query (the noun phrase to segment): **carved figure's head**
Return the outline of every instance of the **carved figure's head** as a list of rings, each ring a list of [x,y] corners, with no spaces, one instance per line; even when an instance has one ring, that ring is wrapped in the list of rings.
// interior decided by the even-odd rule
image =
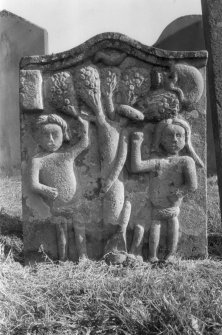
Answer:
[[[204,165],[200,157],[196,154],[192,145],[191,138],[191,129],[189,125],[185,120],[178,118],[163,120],[157,124],[154,135],[154,138],[152,150],[154,152],[162,152],[164,151],[168,153],[173,155],[177,154],[184,149],[186,149],[186,154],[192,157],[198,166],[203,167]]]
[[[178,154],[185,146],[185,129],[179,125],[175,124],[168,124],[163,130],[161,137],[160,144],[167,153],[174,155],[174,154]]]
[[[70,139],[68,132],[68,127],[66,121],[59,116],[55,114],[51,114],[47,115],[42,115],[38,118],[36,123],[35,124],[35,139],[36,141],[43,150],[49,152],[54,152],[58,150],[62,145],[64,141],[69,141]]]

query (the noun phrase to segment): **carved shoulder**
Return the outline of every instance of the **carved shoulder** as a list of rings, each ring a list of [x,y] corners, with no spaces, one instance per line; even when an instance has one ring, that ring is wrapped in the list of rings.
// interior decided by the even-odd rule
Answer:
[[[182,156],[181,159],[181,161],[184,167],[192,168],[196,169],[195,162],[193,158],[189,156]]]

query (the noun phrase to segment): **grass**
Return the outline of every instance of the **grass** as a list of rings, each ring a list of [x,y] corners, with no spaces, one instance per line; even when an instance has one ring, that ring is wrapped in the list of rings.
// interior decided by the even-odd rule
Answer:
[[[141,335],[150,334],[219,334],[222,328],[222,263],[210,260],[194,261],[178,261],[174,264],[163,267],[153,267],[149,264],[145,264],[138,267],[128,268],[113,266],[109,266],[102,262],[95,262],[88,260],[83,260],[77,265],[70,262],[58,264],[49,263],[37,265],[33,267],[23,267],[9,258],[1,264],[1,272],[0,279],[1,287],[0,294],[1,300],[0,327],[2,335],[39,334],[92,334],[123,334]]]
[[[15,207],[7,203],[8,199],[4,199],[4,205],[0,213],[0,309],[0,335],[92,335],[96,334],[119,335],[167,334],[222,335],[222,263],[215,256],[222,257],[222,240],[217,183],[216,177],[208,179],[208,212],[209,250],[214,259],[191,261],[177,260],[174,264],[155,266],[145,263],[139,266],[109,266],[105,263],[83,260],[78,264],[68,262],[56,264],[49,260],[45,263],[29,267],[22,266],[22,237],[20,211],[18,203],[18,196],[11,198],[15,203]],[[13,179],[11,190],[19,188],[18,183]],[[10,180],[3,185],[10,187]]]

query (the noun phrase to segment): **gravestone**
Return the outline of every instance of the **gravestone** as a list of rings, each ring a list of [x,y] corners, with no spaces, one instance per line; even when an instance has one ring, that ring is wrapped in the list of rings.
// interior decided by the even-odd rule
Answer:
[[[119,263],[136,260],[148,260],[155,262],[159,259],[172,260],[176,254],[185,257],[202,257],[206,255],[206,171],[205,167],[206,141],[205,71],[207,53],[203,51],[187,52],[161,50],[143,45],[121,34],[105,33],[96,36],[79,46],[69,51],[49,56],[36,56],[23,58],[20,65],[20,90],[21,124],[24,242],[26,262],[40,261],[46,257],[53,259],[78,261],[79,257],[89,257],[97,260],[103,257],[109,262]]]
[[[20,156],[20,145],[19,140],[20,132],[19,109],[19,96],[18,92],[19,84],[19,62],[21,57],[36,54],[45,54],[47,51],[47,36],[45,30],[5,10],[0,12],[0,93],[0,171],[9,176],[14,174],[14,170],[19,170],[21,161]]]
[[[204,50],[206,49],[204,37],[203,24],[202,19],[202,15],[188,15],[179,18],[169,24],[163,31],[154,46],[155,47],[168,50],[185,50],[189,51],[196,50]],[[215,148],[213,131],[212,124],[212,117],[211,106],[210,102],[211,96],[209,93],[209,86],[210,76],[207,82],[207,148],[208,146],[207,155],[207,172],[208,176],[216,174],[216,167]]]
[[[205,0],[207,1],[202,1],[202,6],[205,38],[207,50],[209,51],[208,75],[210,79],[209,91],[211,99],[210,98],[212,113],[213,127],[215,144],[216,152],[216,156],[217,170],[219,190],[220,200],[220,207],[222,211],[222,131],[221,133],[222,125],[222,79],[221,75],[222,71],[222,63],[221,59],[222,47],[222,2],[218,0],[212,1]]]

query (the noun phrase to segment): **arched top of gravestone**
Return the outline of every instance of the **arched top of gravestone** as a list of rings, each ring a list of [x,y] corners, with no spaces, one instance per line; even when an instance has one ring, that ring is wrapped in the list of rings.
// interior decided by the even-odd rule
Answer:
[[[168,50],[193,50],[191,51],[205,49],[205,45],[203,33],[202,15],[187,15],[178,18],[167,25],[165,29],[162,32],[158,39],[153,46],[158,48],[162,48]]]
[[[44,30],[45,32],[45,29],[25,19],[24,18],[17,15],[9,11],[4,9],[5,10],[0,11],[0,19],[4,18],[8,20],[9,19],[16,20],[20,22],[23,22],[24,24],[28,24],[40,29]]]
[[[70,50],[60,53],[43,56],[34,56],[21,58],[20,67],[22,69],[30,69],[49,70],[66,69],[79,64],[93,58],[95,61],[99,61],[98,52],[103,52],[108,53],[114,50],[116,51],[116,56],[113,60],[113,64],[108,65],[118,65],[118,57],[124,54],[128,56],[136,57],[137,59],[157,65],[169,65],[169,61],[191,62],[197,67],[201,67],[206,65],[207,55],[207,51],[169,51],[147,46],[123,34],[111,32],[107,32],[95,36],[88,40],[84,43]]]

